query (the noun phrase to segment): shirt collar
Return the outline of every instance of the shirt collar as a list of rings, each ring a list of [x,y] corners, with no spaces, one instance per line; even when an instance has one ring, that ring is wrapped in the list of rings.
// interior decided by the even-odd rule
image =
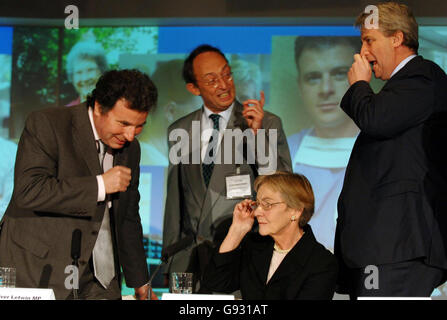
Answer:
[[[233,107],[234,107],[234,101],[227,109],[217,114],[223,118],[225,122],[229,122],[228,121],[231,115]],[[215,112],[213,112],[204,105],[204,112],[207,119],[208,119],[210,115],[214,113]]]
[[[93,118],[93,110],[90,106],[88,109],[88,113],[90,121],[91,126],[94,134],[95,140],[96,141],[100,140],[99,136],[96,129]]]
[[[390,77],[390,78],[403,68],[410,60],[417,56],[416,54],[412,54],[400,62],[398,66],[395,68]]]

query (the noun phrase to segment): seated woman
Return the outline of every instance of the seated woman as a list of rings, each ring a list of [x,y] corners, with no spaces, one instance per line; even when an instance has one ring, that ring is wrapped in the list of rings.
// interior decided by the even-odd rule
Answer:
[[[205,272],[203,282],[206,287],[215,292],[230,293],[240,289],[243,299],[303,299],[307,300],[320,299],[332,299],[335,288],[338,269],[335,257],[316,240],[308,223],[314,211],[314,195],[309,181],[303,175],[281,172],[271,175],[259,176],[254,183],[258,201],[244,200],[237,204],[234,210],[232,223],[226,237],[212,258]],[[259,227],[259,233],[250,232],[256,217]]]

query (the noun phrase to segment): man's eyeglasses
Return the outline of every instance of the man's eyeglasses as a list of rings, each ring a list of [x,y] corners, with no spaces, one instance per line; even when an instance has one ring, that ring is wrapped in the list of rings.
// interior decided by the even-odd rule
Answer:
[[[261,207],[264,211],[268,211],[272,209],[273,206],[279,204],[284,203],[286,202],[279,202],[271,203],[264,201],[260,201],[258,199],[254,205],[252,205],[252,207],[254,211],[257,207]]]
[[[223,74],[222,74],[219,76],[215,74],[210,76],[209,78],[205,78],[202,80],[201,81],[207,86],[217,88],[217,87],[219,83],[219,79],[221,79],[226,83],[228,83],[232,81],[233,79],[233,74],[232,72],[228,72]]]

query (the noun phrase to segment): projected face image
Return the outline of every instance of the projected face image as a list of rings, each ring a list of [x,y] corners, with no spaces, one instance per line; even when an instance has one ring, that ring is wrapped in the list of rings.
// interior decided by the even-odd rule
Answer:
[[[305,49],[299,58],[298,65],[299,72],[298,81],[299,87],[305,107],[313,119],[316,127],[328,128],[333,127],[338,127],[350,120],[339,106],[341,99],[349,87],[347,77],[347,73],[352,63],[354,51],[351,47],[347,46],[338,45],[331,48],[322,50],[318,49]]]
[[[101,74],[100,70],[97,65],[95,61],[91,59],[78,59],[74,65],[73,70],[73,84],[80,97],[80,101],[85,101],[88,95],[95,87],[96,83],[99,78]]]
[[[257,89],[255,84],[251,82],[246,82],[248,83],[241,83],[237,85],[237,89],[236,89],[238,101],[243,102],[249,99],[258,99],[259,92],[257,92]]]
[[[194,111],[199,107],[200,107],[200,98],[194,97],[190,100],[185,102],[176,102],[172,101],[165,107],[167,120],[168,120],[169,124],[182,117]]]
[[[225,59],[219,54],[215,52],[205,52],[197,56],[194,60],[193,64],[194,72],[198,84],[189,90],[194,94],[201,96],[205,105],[214,112],[218,113],[227,109],[233,102],[235,98],[235,87],[231,75],[231,70]]]

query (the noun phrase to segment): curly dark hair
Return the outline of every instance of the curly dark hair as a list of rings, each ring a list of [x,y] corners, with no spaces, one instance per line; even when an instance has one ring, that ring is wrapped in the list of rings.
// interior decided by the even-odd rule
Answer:
[[[221,55],[225,60],[228,64],[228,61],[224,54],[217,48],[207,44],[202,44],[195,48],[189,55],[184,62],[183,69],[183,79],[184,79],[186,83],[192,83],[197,86],[197,82],[194,73],[193,66],[193,62],[196,57],[202,53],[209,52],[215,52]]]
[[[158,94],[157,89],[149,76],[142,72],[135,69],[125,69],[123,70],[112,70],[105,73],[99,78],[95,88],[87,98],[87,105],[93,108],[96,100],[101,106],[101,111],[104,115],[113,108],[118,100],[123,98],[129,102],[128,108],[142,112],[149,112],[156,106]]]

